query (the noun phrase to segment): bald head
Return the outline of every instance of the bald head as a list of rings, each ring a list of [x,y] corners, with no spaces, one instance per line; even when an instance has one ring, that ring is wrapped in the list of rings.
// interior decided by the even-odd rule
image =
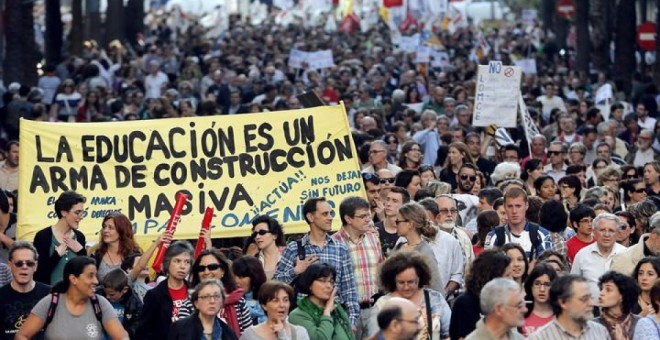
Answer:
[[[419,308],[413,303],[410,300],[398,297],[393,297],[384,303],[377,317],[377,321],[380,329],[386,338],[394,338],[402,340],[412,340],[416,338],[421,329],[421,323],[418,322],[421,316]]]

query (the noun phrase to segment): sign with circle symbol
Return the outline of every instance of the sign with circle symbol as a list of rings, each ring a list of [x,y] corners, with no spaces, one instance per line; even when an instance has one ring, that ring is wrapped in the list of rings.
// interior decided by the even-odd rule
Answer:
[[[515,73],[513,67],[506,67],[503,72],[506,77],[512,77]]]

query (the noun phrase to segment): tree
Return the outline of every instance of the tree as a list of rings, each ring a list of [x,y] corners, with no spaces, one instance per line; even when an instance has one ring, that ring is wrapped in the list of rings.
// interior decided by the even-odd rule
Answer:
[[[45,2],[46,27],[45,38],[45,52],[47,64],[57,64],[61,61],[63,40],[63,27],[61,17],[60,4],[60,0],[49,0]]]
[[[99,0],[86,0],[85,5],[86,14],[85,23],[85,38],[93,40],[99,43],[101,36],[101,24],[100,5]]]
[[[610,66],[610,44],[613,30],[612,23],[614,21],[612,15],[615,4],[613,0],[591,0],[589,11],[589,23],[591,27],[591,36],[593,65],[596,70],[603,71],[608,75]],[[577,2],[579,8],[581,2],[587,2],[587,0],[581,0]],[[629,2],[634,2],[634,0],[626,0]]]
[[[542,4],[542,8],[541,12],[543,24],[543,28],[546,33],[554,27],[553,22],[555,15],[556,10],[555,9],[556,3],[555,5],[555,0],[543,0]]]
[[[145,14],[144,7],[144,1],[140,0],[128,0],[126,8],[126,35],[129,42],[135,49],[138,44],[138,35],[144,32],[144,18]]]
[[[589,20],[589,0],[578,0],[576,6],[576,13],[577,47],[576,65],[578,72],[580,72],[583,77],[589,74],[590,55],[590,51]]]
[[[33,2],[29,1],[14,1],[6,1],[5,11],[4,15],[5,29],[6,53],[3,66],[4,72],[4,83],[8,84],[15,81],[27,85],[36,85],[37,81],[36,65],[38,57],[36,48],[33,15]]]
[[[615,53],[614,70],[615,80],[620,81],[624,93],[630,94],[632,90],[632,78],[635,71],[636,61],[635,57],[636,13],[635,1],[631,0],[619,0],[616,13]]]
[[[72,55],[79,56],[82,54],[83,48],[83,23],[82,4],[82,0],[72,0],[72,26],[70,31],[69,40],[71,50],[70,51]]]

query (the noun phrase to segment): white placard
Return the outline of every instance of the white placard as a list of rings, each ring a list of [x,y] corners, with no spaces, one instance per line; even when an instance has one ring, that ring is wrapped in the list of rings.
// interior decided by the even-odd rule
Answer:
[[[538,11],[534,9],[523,9],[522,12],[522,23],[526,25],[533,25],[535,21],[537,18]]]
[[[298,50],[294,48],[290,51],[288,63],[288,66],[294,68],[303,68],[303,63],[307,62],[309,69],[317,69],[330,68],[335,66],[334,63],[332,50],[324,50],[313,52],[307,52]]]
[[[434,51],[431,56],[432,56],[431,66],[434,67],[438,67],[442,68],[446,67],[450,65],[450,61],[449,54],[445,51]]]
[[[288,66],[294,68],[302,68],[302,65],[305,60],[307,52],[301,51],[294,48],[290,50],[290,52],[288,62]]]
[[[528,59],[524,59],[518,60],[514,62],[515,65],[521,67],[523,73],[526,74],[537,74],[537,69],[536,60],[532,58]]]
[[[417,63],[429,63],[431,59],[432,49],[430,46],[418,46],[416,52],[416,58],[414,62]]]
[[[520,92],[520,87],[522,72],[519,66],[505,66],[499,61],[492,61],[487,65],[479,65],[478,72],[473,119],[473,125],[483,127],[495,124],[500,127],[504,127],[509,128],[516,127],[518,103]]]
[[[399,42],[399,50],[405,52],[416,52],[417,48],[420,44],[420,36],[418,32],[417,34],[416,34],[412,36],[401,36]]]

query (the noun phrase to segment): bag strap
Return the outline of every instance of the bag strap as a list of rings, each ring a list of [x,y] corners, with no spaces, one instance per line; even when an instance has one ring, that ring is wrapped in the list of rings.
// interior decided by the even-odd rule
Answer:
[[[506,239],[505,230],[505,226],[499,226],[495,228],[496,241],[495,239],[494,246],[496,247],[500,247],[506,243],[505,237]]]
[[[43,327],[44,331],[52,321],[59,301],[59,293],[55,292],[54,291],[51,295],[51,302],[48,309],[46,317],[46,320]]]
[[[424,291],[425,306],[426,312],[426,316],[427,330],[429,339],[432,339],[432,327],[433,329],[432,321],[431,306],[430,295],[429,290],[425,288]]]
[[[102,324],[102,309],[101,309],[99,301],[96,294],[90,298],[93,307],[95,316],[98,321]]]
[[[541,244],[541,242],[539,234],[539,227],[538,225],[534,223],[530,223],[529,226],[529,234],[530,240],[532,244],[532,248],[530,254],[530,261],[540,254],[539,253],[538,249]]]

